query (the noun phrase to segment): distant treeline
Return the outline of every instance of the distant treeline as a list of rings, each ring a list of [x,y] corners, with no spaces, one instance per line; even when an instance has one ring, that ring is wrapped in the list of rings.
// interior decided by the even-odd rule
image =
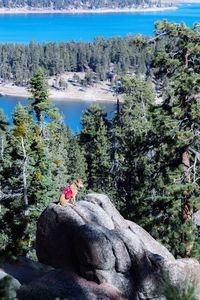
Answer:
[[[0,7],[3,8],[23,8],[21,7],[30,8],[40,8],[63,9],[74,9],[72,8],[79,9],[77,8],[92,9],[106,7],[114,8],[121,7],[119,8],[134,6],[147,5],[151,5],[153,1],[151,0],[123,0],[125,1],[117,0],[77,0],[73,1],[69,0],[0,0]]]
[[[147,50],[146,41],[143,37],[137,36],[127,36],[129,37],[121,38],[117,37],[109,39],[101,38],[96,39],[93,43],[89,42],[84,42],[51,43],[39,44],[32,42],[28,45],[12,44],[0,44],[0,78],[3,80],[12,80],[18,84],[25,84],[39,66],[43,68],[48,76],[58,75],[64,72],[70,72],[91,71],[96,73],[97,79],[104,80],[106,79],[108,73],[118,74],[121,75],[130,72],[138,74],[145,74],[147,71],[150,60],[151,60],[149,52]]]

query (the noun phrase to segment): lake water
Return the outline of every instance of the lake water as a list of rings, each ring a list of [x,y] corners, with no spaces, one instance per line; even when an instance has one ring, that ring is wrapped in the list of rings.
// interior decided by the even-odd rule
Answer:
[[[48,15],[44,14],[22,15],[0,15],[0,42],[5,43],[27,43],[33,40],[41,43],[47,41],[67,41],[71,40],[78,41],[92,41],[96,36],[110,37],[118,35],[123,36],[131,34],[141,33],[145,35],[153,35],[154,23],[158,20],[166,19],[170,21],[180,22],[184,21],[188,26],[192,26],[196,22],[200,22],[200,4],[185,4],[179,6],[178,10],[173,10],[158,12],[135,13],[103,14],[90,14],[72,15],[52,14]],[[90,106],[91,102],[75,101],[69,101],[65,102],[56,100],[54,104],[64,113],[65,121],[74,131],[80,130],[80,119],[84,110]],[[14,107],[19,101],[23,104],[27,104],[27,100],[15,97],[4,96],[0,98],[0,105],[4,110],[7,116],[11,116]],[[111,115],[115,105],[111,103],[101,103],[105,108],[109,115]]]
[[[62,113],[64,117],[65,123],[75,132],[80,131],[81,127],[80,120],[83,113],[93,102],[89,101],[74,101],[70,100],[70,101],[57,100],[53,102],[59,109]],[[0,99],[0,108],[3,108],[4,112],[7,116],[9,121],[11,122],[12,120],[11,116],[15,106],[19,103],[23,105],[31,104],[30,103],[29,99],[24,99],[19,97],[7,96],[1,96]],[[117,108],[116,107],[115,103],[111,103],[99,102],[100,106],[105,109],[109,118],[113,115],[113,111]]]
[[[161,20],[165,19],[178,22],[184,21],[188,26],[192,26],[194,22],[200,22],[200,4],[179,5],[178,10],[171,10],[159,12],[133,13],[121,13],[117,14],[113,13],[107,14],[86,14],[74,15],[56,14],[10,15],[0,15],[0,42],[13,43],[27,43],[33,40],[38,42],[53,41],[67,41],[71,40],[78,41],[91,41],[98,36],[109,37],[118,35],[123,36],[131,34],[141,33],[145,35],[153,35],[154,24],[157,20]]]

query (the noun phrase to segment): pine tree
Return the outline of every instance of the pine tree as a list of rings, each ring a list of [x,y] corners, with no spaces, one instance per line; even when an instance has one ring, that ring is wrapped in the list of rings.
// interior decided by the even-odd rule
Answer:
[[[148,210],[145,202],[144,204],[144,196],[149,189],[149,177],[152,168],[150,164],[150,160],[147,148],[147,137],[148,133],[151,128],[151,123],[148,115],[150,106],[154,101],[154,97],[151,86],[142,80],[135,77],[127,78],[129,77],[120,79],[121,84],[119,92],[124,95],[125,99],[114,119],[114,123],[112,133],[114,140],[114,157],[112,158],[114,174],[113,174],[117,189],[117,199],[120,199],[118,206],[125,217],[141,224],[144,214],[144,210]]]
[[[6,117],[3,112],[4,111],[0,110],[0,154],[1,152],[0,159],[0,249],[2,250],[6,249],[5,248],[6,243],[7,245],[8,239],[6,224],[4,218],[4,216],[7,210],[3,205],[2,201],[4,185],[3,183],[4,179],[4,160],[6,159],[5,156],[5,150],[7,142],[7,138],[8,124]]]
[[[157,210],[161,205],[163,211],[168,206],[169,215],[166,217],[168,230],[168,238],[170,242],[175,244],[174,249],[178,253],[184,255],[190,255],[195,241],[195,229],[192,220],[192,214],[199,206],[199,152],[200,142],[199,138],[200,126],[199,118],[200,104],[199,98],[200,86],[200,71],[199,66],[196,62],[198,61],[200,48],[199,43],[200,39],[198,30],[196,26],[192,29],[187,28],[184,24],[175,24],[164,21],[157,23],[157,27],[154,58],[155,78],[163,82],[163,97],[162,104],[152,110],[153,125],[152,140],[154,139],[154,158],[157,166],[155,172],[155,178],[161,176],[162,180],[158,186],[162,192]],[[159,39],[163,40],[164,48],[158,47]],[[160,234],[167,230],[161,227]],[[180,246],[176,245],[178,239]],[[178,228],[177,232],[174,227]]]
[[[106,115],[102,109],[97,105],[92,105],[89,109],[84,112],[82,119],[82,130],[80,136],[80,141],[81,145],[84,149],[87,169],[88,187],[93,190],[97,192],[105,192],[110,184],[110,170],[111,166],[110,155],[109,127],[109,124],[106,118]]]
[[[115,119],[113,132],[115,140],[114,162],[117,167],[115,177],[118,193],[118,198],[122,199],[124,204],[120,208],[123,214],[137,223],[145,227],[155,238],[159,239],[177,256],[191,255],[192,247],[197,248],[194,225],[191,218],[192,211],[199,208],[199,175],[198,161],[199,145],[199,123],[198,112],[199,74],[192,75],[185,73],[177,73],[167,81],[169,84],[162,103],[156,103],[149,85],[136,78],[122,79],[120,91],[126,95],[125,101]]]
[[[87,183],[86,168],[86,163],[84,155],[85,154],[83,150],[80,146],[79,143],[79,137],[72,134],[68,137],[68,144],[69,142],[68,149],[68,168],[69,176],[71,173],[71,180],[76,180],[74,179],[80,178],[86,183]]]
[[[6,140],[8,129],[8,125],[7,119],[2,110],[0,110],[0,161],[1,165],[0,170],[0,183],[1,183],[2,179],[3,164],[5,151],[6,144]],[[2,185],[0,184],[1,189],[2,191]]]
[[[49,99],[48,83],[43,70],[44,69],[38,68],[33,76],[30,80],[29,83],[30,87],[30,91],[32,95],[32,101],[33,101],[31,105],[35,113],[37,120],[41,126],[45,117],[48,117],[48,113],[52,105]]]
[[[15,254],[20,253],[22,254],[24,243],[27,238],[27,232],[28,221],[25,213],[29,207],[28,194],[28,187],[30,176],[30,159],[29,155],[32,136],[32,129],[34,125],[31,117],[23,106],[20,105],[15,108],[13,115],[13,126],[7,134],[7,140],[2,165],[2,176],[1,183],[3,194],[3,199],[4,213],[2,218],[4,223],[4,232],[7,236],[3,249],[8,253],[14,252]]]
[[[3,232],[2,239],[4,243],[4,248],[7,253],[23,254],[30,250],[31,245],[35,238],[36,223],[38,217],[43,209],[52,201],[58,199],[60,193],[60,189],[68,179],[68,170],[66,167],[66,162],[68,158],[67,146],[67,133],[61,117],[58,111],[52,107],[42,111],[42,114],[48,113],[48,122],[42,124],[42,135],[40,124],[34,121],[34,116],[27,110],[30,108],[19,105],[15,110],[13,114],[13,125],[7,134],[4,153],[1,175],[1,183],[4,199],[5,197],[2,222],[4,227]]]
[[[53,173],[57,171],[55,171],[57,165],[54,161],[56,150],[59,151],[61,143],[60,144],[63,127],[62,123],[63,123],[61,115],[51,102],[49,98],[48,84],[43,70],[39,68],[31,79],[30,82],[30,91],[32,94],[32,100],[31,107],[32,107],[37,119],[38,125],[36,124],[33,135],[31,148],[33,160],[33,176],[32,176],[29,190],[30,194],[31,203],[44,206],[48,204],[49,200],[56,195],[57,186],[55,185]],[[44,122],[45,118],[48,119],[46,123]]]

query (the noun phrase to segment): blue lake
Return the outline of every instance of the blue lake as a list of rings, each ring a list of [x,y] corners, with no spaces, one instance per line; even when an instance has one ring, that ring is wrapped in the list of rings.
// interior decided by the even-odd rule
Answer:
[[[145,35],[153,35],[154,24],[157,20],[161,20],[165,19],[178,22],[184,21],[188,26],[192,26],[196,22],[200,21],[200,4],[185,4],[179,6],[177,10],[171,10],[159,12],[133,13],[127,13],[91,14],[70,15],[62,14],[55,14],[5,15],[0,15],[0,42],[13,43],[27,43],[33,40],[38,42],[53,41],[67,41],[71,40],[78,41],[91,41],[98,36],[109,37],[118,35],[119,36],[123,36],[131,34],[141,33]]]
[[[70,100],[70,101],[57,100],[53,102],[59,109],[62,113],[64,117],[65,123],[66,124],[75,132],[80,131],[81,127],[80,121],[83,113],[93,102],[89,101],[74,101]],[[27,105],[31,103],[28,99],[24,99],[19,97],[7,96],[1,96],[0,99],[0,108],[2,108],[4,112],[7,116],[10,123],[12,123],[12,113],[14,109],[15,106],[20,103],[23,105]],[[111,118],[116,107],[115,103],[102,102],[98,102],[101,107],[104,108],[107,113],[109,119],[110,118]]]
[[[154,27],[154,23],[158,20],[166,19],[170,21],[179,22],[185,22],[188,26],[192,26],[196,22],[200,22],[200,4],[185,4],[179,6],[177,10],[171,10],[159,12],[134,13],[86,14],[75,15],[55,14],[5,15],[0,15],[0,42],[5,43],[27,43],[33,40],[40,43],[47,41],[67,41],[71,40],[78,41],[92,41],[96,36],[110,37],[118,35],[121,36],[140,33],[146,35],[153,35]],[[80,129],[80,119],[84,110],[90,106],[92,102],[76,101],[67,101],[67,102],[56,100],[55,104],[63,113],[65,119],[65,123],[69,125],[74,132]],[[11,120],[11,115],[15,106],[19,101],[23,104],[27,104],[27,100],[15,97],[4,96],[0,98],[0,106]],[[115,105],[111,103],[100,103],[105,109],[110,117]]]

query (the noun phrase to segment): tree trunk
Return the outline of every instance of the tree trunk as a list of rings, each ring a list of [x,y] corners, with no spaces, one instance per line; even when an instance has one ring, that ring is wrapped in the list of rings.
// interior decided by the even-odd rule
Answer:
[[[190,203],[190,199],[191,193],[189,190],[185,190],[187,191],[184,191],[182,199],[182,223],[184,224],[190,220],[192,219],[193,213],[193,208]],[[184,183],[191,183],[190,166],[190,161],[189,157],[188,148],[182,155],[182,160],[184,175]],[[186,241],[185,237],[185,233],[183,233],[182,240],[182,241],[185,245],[186,252],[185,253],[186,256],[190,256],[192,248],[193,248],[193,243],[191,242]]]
[[[1,158],[3,161],[4,151],[4,138],[5,137],[1,136]]]
[[[187,220],[191,220],[192,219],[192,215],[193,213],[192,208],[189,202],[189,199],[191,195],[190,193],[191,192],[186,190],[184,193],[183,197],[182,206],[182,214],[183,222],[184,224]],[[182,160],[184,172],[184,182],[187,183],[191,183],[190,166],[190,162],[188,150],[186,150],[182,155]]]
[[[24,146],[24,141],[23,137],[21,137],[21,141],[23,153],[24,158],[23,167],[23,192],[24,204],[27,209],[28,205],[28,198],[27,193],[28,189],[27,184],[27,174],[28,158],[26,153],[25,144]]]

